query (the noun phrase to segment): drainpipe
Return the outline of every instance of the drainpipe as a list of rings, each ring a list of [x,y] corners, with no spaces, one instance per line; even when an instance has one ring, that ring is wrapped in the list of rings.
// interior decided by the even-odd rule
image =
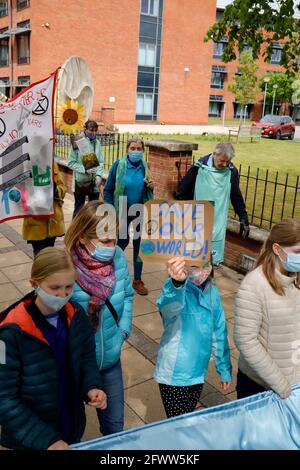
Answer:
[[[9,53],[10,73],[10,99],[12,98],[13,94],[13,84],[14,78],[13,59],[13,36],[14,35],[10,34],[9,41]],[[12,5],[13,0],[10,0],[9,4],[10,14],[10,30],[12,30],[13,26],[13,3]]]

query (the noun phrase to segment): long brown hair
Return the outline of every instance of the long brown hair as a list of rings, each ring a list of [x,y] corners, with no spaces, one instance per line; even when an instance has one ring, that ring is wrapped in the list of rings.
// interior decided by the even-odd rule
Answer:
[[[276,243],[283,247],[289,247],[300,243],[300,222],[295,219],[286,219],[274,225],[267,240],[266,240],[258,258],[255,264],[255,267],[262,266],[263,272],[269,283],[275,292],[280,295],[284,295],[284,289],[279,278],[276,274],[276,268],[278,265],[278,258],[273,249],[273,244]],[[297,274],[296,287],[300,286],[300,273]]]
[[[76,271],[71,258],[69,254],[65,250],[61,248],[51,247],[47,247],[39,252],[34,259],[31,270],[31,279],[36,281],[41,282],[53,274],[57,273],[61,271],[74,271],[74,275]]]
[[[112,231],[117,236],[117,222],[115,216],[115,212],[113,207],[109,205],[113,209],[114,215],[97,215],[97,210],[105,203],[98,201],[90,201],[82,207],[73,220],[66,233],[64,239],[65,245],[70,254],[72,253],[80,241],[80,238],[84,238],[88,240],[96,239],[98,238],[97,229],[103,221],[103,233],[107,230],[108,236]],[[115,236],[108,237],[106,238],[115,238]]]

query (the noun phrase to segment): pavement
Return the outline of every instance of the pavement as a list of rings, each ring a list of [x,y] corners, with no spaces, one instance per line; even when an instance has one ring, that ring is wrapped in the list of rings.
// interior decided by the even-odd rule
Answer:
[[[162,322],[156,307],[156,299],[167,276],[165,264],[144,263],[143,279],[149,291],[149,295],[144,297],[135,294],[134,302],[132,335],[124,345],[121,358],[122,362],[125,391],[125,429],[127,429],[166,418],[160,397],[158,386],[152,378],[159,342],[162,332]],[[22,219],[16,219],[0,224],[0,311],[19,299],[31,289],[29,281],[32,261],[32,247],[22,240]],[[238,353],[233,341],[233,319],[235,294],[243,276],[222,265],[216,272],[216,283],[220,289],[227,322],[231,352],[234,378],[230,389],[224,393],[219,387],[219,378],[211,361],[200,401],[199,408],[212,406],[236,399],[235,391]],[[100,437],[97,418],[95,410],[87,406],[87,425],[83,440]],[[67,226],[71,223],[73,208],[73,196],[67,193],[64,206],[65,221]],[[132,248],[128,247],[126,254],[131,275],[133,275]],[[63,246],[63,239],[57,239],[57,246]]]

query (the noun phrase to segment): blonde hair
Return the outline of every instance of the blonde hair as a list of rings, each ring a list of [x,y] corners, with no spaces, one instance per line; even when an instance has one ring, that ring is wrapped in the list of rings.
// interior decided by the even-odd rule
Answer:
[[[38,253],[34,259],[31,270],[31,279],[40,282],[55,273],[62,271],[67,271],[72,270],[75,274],[76,271],[71,258],[67,251],[61,248],[49,247],[42,250]]]
[[[267,240],[266,240],[255,264],[255,267],[262,266],[263,272],[269,283],[275,292],[280,295],[284,295],[284,289],[278,277],[275,270],[278,262],[277,257],[273,250],[273,244],[276,243],[283,247],[290,247],[300,242],[300,222],[295,219],[286,219],[274,225]],[[297,274],[296,287],[300,286],[300,273]]]
[[[97,215],[97,209],[105,204],[97,200],[88,202],[85,206],[84,205],[77,214],[66,232],[64,239],[65,245],[70,254],[72,253],[80,241],[80,238],[84,238],[90,240],[98,238],[97,227],[103,220],[103,226],[106,227],[115,229],[115,236],[111,238],[116,238],[117,222],[114,216],[114,220],[110,217],[108,220],[106,214],[102,215]],[[105,230],[101,233],[105,232],[109,234],[111,230]],[[110,206],[113,210],[115,216],[115,210]]]

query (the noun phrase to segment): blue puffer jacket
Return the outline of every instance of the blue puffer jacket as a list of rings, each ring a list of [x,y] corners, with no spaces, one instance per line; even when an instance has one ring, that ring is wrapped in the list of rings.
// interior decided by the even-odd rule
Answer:
[[[111,313],[105,305],[101,310],[99,321],[99,326],[95,335],[96,351],[96,356],[99,369],[106,369],[111,367],[119,360],[123,343],[126,338],[130,335],[132,319],[132,308],[134,292],[132,286],[126,258],[123,251],[117,246],[114,261],[115,266],[116,282],[113,290],[109,298],[118,315],[119,321],[117,325]],[[91,296],[86,292],[76,283],[73,294],[72,299],[82,306],[85,312],[88,313],[88,303]]]
[[[166,282],[160,295],[157,300],[157,305],[162,316],[164,331],[161,341],[154,376],[155,380],[159,383],[176,386],[189,386],[204,383],[210,358],[213,353],[217,371],[221,377],[221,381],[227,382],[231,381],[231,369],[230,352],[227,337],[226,322],[218,288],[212,282],[208,281],[203,291],[188,280],[181,287],[175,287],[170,277]]]

